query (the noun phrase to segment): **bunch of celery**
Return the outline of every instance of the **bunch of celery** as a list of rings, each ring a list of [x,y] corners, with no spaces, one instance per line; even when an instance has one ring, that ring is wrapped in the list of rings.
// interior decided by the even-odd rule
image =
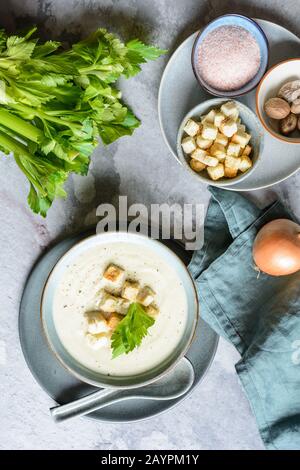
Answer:
[[[128,78],[140,72],[140,64],[157,58],[164,52],[152,46],[148,46],[136,39],[125,44],[104,29],[100,29],[85,40],[73,45],[70,50],[63,50],[60,43],[51,41],[41,43],[32,37],[37,28],[33,28],[26,36],[7,36],[4,31],[0,31],[0,150],[6,153],[13,153],[17,164],[28,179],[30,184],[28,202],[33,211],[45,216],[55,197],[66,195],[63,186],[71,171],[83,175],[87,173],[91,154],[98,143],[97,137],[99,136],[106,145],[124,135],[130,135],[139,124],[138,120],[128,108],[120,101],[121,93],[113,84],[122,75]]]

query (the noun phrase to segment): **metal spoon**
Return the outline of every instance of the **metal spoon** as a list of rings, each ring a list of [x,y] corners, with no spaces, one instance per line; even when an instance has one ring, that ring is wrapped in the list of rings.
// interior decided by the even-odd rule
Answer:
[[[135,399],[164,400],[169,400],[178,398],[184,394],[190,389],[194,382],[194,370],[192,365],[188,359],[184,357],[172,371],[157,381],[149,385],[133,389],[103,389],[67,404],[54,407],[50,409],[51,415],[55,422],[62,422],[72,418],[90,413],[107,406],[124,400]]]

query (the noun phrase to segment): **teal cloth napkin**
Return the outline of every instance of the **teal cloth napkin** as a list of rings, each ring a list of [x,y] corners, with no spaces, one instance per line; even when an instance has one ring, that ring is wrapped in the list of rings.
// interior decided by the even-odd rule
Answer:
[[[219,334],[231,342],[241,354],[241,360],[235,367],[254,412],[263,441],[268,449],[300,449],[300,272],[289,276],[274,277],[255,271],[252,256],[253,241],[259,229],[274,218],[293,218],[278,200],[262,210],[240,195],[235,192],[209,187],[212,195],[205,221],[204,244],[201,250],[195,252],[189,268],[195,280],[199,296],[200,308],[200,315]],[[237,404],[236,413],[240,413]]]

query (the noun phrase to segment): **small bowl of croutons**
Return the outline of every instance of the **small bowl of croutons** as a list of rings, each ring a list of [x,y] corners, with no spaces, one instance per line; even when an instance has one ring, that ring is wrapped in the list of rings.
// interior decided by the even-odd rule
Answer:
[[[257,117],[251,109],[239,102],[220,98],[206,101],[193,108],[184,118],[178,131],[177,148],[179,160],[186,168],[204,182],[217,186],[229,186],[247,177],[255,170],[262,152],[263,140],[263,130]]]

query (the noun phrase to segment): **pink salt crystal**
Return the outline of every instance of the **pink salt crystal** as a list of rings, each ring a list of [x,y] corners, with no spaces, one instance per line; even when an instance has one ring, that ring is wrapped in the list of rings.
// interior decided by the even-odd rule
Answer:
[[[253,36],[245,29],[239,26],[221,26],[208,33],[199,47],[198,63],[198,67],[201,77],[207,84],[216,89],[222,91],[231,91],[239,89],[248,83],[257,73],[259,69],[261,58],[259,45]]]

